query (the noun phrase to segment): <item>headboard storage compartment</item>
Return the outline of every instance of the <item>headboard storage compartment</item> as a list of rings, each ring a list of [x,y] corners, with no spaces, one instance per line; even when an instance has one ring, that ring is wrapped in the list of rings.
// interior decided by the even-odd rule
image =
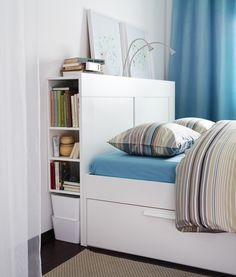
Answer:
[[[81,74],[80,85],[80,120],[82,132],[80,145],[83,164],[81,164],[83,172],[88,172],[89,164],[95,155],[113,149],[107,142],[111,138],[121,132],[136,125],[149,122],[160,121],[166,122],[174,120],[175,87],[174,82],[158,80],[139,79],[123,77],[92,74]]]

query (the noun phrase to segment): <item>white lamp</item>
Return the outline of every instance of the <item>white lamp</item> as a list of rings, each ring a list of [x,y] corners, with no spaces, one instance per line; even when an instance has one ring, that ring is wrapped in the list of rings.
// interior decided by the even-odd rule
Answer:
[[[121,75],[125,76],[125,71],[127,66],[128,76],[131,77],[131,66],[134,59],[137,54],[143,49],[147,47],[149,51],[151,51],[155,48],[152,47],[152,45],[158,44],[162,45],[167,48],[169,49],[171,55],[173,55],[175,52],[175,50],[171,48],[171,47],[164,43],[155,41],[151,42],[149,42],[146,40],[142,38],[137,38],[131,42],[126,55],[123,67],[123,74]],[[135,51],[130,59],[130,61],[128,62],[130,51],[133,44],[138,41],[142,41],[145,43]]]

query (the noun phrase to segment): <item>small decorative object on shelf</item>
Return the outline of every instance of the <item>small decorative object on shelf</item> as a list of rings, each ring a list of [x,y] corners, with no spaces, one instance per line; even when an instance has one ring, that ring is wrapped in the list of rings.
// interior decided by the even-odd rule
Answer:
[[[60,155],[63,156],[69,157],[71,153],[74,146],[74,140],[73,136],[67,135],[69,136],[62,136],[60,139]]]

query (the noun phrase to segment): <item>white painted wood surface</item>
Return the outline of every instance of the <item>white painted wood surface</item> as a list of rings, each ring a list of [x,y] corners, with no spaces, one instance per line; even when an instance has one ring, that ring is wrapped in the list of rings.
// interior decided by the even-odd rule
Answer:
[[[88,211],[87,230],[88,238],[88,245],[147,257],[203,268],[221,272],[225,272],[235,274],[236,270],[235,261],[235,251],[236,243],[235,234],[228,234],[184,233],[180,232],[176,229],[174,220],[169,218],[173,215],[170,213],[162,214],[168,211],[139,206],[122,204],[118,203],[88,199],[87,203]]]
[[[82,226],[81,234],[82,245],[94,246],[168,261],[232,274],[236,274],[235,252],[236,246],[236,234],[190,234],[177,231],[173,220],[175,207],[175,185],[155,182],[88,175],[90,161],[98,154],[107,151],[112,148],[105,142],[111,137],[126,129],[138,124],[151,121],[169,121],[174,119],[174,84],[171,82],[109,76],[82,74],[80,83],[82,128],[81,155],[82,184],[81,188],[82,204],[81,222]]]

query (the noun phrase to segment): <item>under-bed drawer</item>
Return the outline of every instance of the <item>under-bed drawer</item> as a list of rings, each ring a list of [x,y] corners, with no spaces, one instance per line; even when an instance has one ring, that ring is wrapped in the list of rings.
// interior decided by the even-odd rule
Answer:
[[[212,268],[216,270],[215,261],[217,260],[222,261],[221,245],[230,239],[230,237],[224,234],[213,234],[210,238],[208,234],[198,233],[182,233],[175,229],[174,215],[173,211],[149,208],[141,206],[130,205],[111,202],[87,199],[87,245],[149,257],[202,267],[207,263],[212,263]],[[229,264],[233,262],[231,254],[235,252],[233,244],[226,257],[223,257],[225,263]],[[211,260],[211,253],[214,248],[215,260]],[[204,258],[201,257],[201,252],[204,248],[206,253]],[[205,259],[206,255],[209,255],[209,260]]]
[[[150,255],[154,255],[157,252],[162,252],[164,256],[167,241],[171,243],[171,236],[173,232],[177,232],[174,228],[174,212],[172,211],[159,209],[153,209],[140,206],[129,205],[117,203],[87,199],[87,241],[88,245],[125,252],[137,254],[146,256],[147,251]],[[143,249],[143,253],[139,253],[141,248]]]

